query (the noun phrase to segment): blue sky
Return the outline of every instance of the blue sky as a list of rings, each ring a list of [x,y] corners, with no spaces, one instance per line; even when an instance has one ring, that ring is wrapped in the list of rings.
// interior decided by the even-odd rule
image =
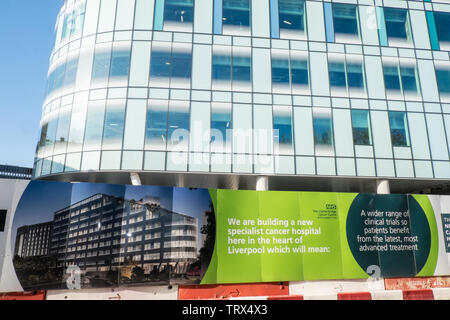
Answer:
[[[0,9],[0,38],[2,42],[0,53],[0,164],[5,164],[32,167],[36,145],[40,130],[39,125],[46,84],[46,78],[51,50],[54,44],[54,28],[58,12],[64,0],[1,0]]]

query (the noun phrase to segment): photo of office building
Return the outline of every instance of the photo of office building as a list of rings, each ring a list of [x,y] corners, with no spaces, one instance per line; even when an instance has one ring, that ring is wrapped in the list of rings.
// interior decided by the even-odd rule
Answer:
[[[148,274],[153,270],[160,271],[169,265],[173,268],[172,273],[186,273],[189,266],[198,259],[197,240],[197,219],[171,212],[160,207],[159,199],[151,198],[135,202],[127,202],[117,198],[101,194],[96,194],[59,211],[55,213],[51,243],[51,253],[58,255],[58,267],[65,267],[75,265],[88,271],[104,271],[117,270],[126,262],[131,262],[140,267]]]
[[[114,185],[82,183],[78,184],[40,181],[32,181],[20,202],[14,220],[13,230],[14,268],[23,287],[32,290],[39,288],[56,289],[67,288],[66,282],[75,269],[80,280],[79,288],[97,288],[128,285],[198,284],[209,265],[214,245],[214,230],[210,226],[208,233],[203,228],[214,224],[214,213],[207,190],[193,190],[178,188]],[[40,192],[51,192],[63,201],[47,201],[40,196]],[[187,203],[188,198],[198,200],[194,203]],[[31,224],[33,220],[46,222]],[[39,208],[36,212],[29,208]],[[204,219],[207,214],[210,218]]]
[[[28,225],[18,228],[16,237],[14,255],[25,258],[30,257],[40,256],[44,256],[48,254],[52,227],[52,222],[43,223],[32,225]]]
[[[394,1],[353,0],[349,1],[271,0],[66,0],[62,6],[55,29],[55,45],[50,58],[47,93],[43,106],[40,138],[35,159],[34,178],[52,180],[130,183],[130,173],[137,173],[142,184],[221,188],[244,188],[379,192],[434,192],[450,180],[449,146],[450,130],[450,88],[449,33],[450,5],[446,0]]]

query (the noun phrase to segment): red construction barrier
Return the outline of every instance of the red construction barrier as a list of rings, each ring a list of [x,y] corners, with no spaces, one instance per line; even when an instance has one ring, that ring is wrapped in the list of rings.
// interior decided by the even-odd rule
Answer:
[[[36,291],[32,292],[18,292],[4,293],[0,293],[0,300],[45,300],[46,295],[46,291]]]
[[[434,300],[433,290],[429,289],[424,289],[422,290],[404,290],[403,293],[403,299],[406,300]]]
[[[268,283],[246,284],[235,284],[213,285],[179,286],[179,300],[213,299],[225,299],[241,297],[264,296],[276,296],[289,295],[289,283],[279,282],[277,283]]]
[[[372,300],[372,297],[370,292],[353,292],[351,293],[338,293],[337,296],[338,300]]]
[[[270,296],[266,299],[269,300],[304,300],[304,299],[303,295],[288,295],[286,296]]]

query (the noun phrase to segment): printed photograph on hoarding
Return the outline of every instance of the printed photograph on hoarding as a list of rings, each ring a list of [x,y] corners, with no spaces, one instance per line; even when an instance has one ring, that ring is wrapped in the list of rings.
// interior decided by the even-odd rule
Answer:
[[[101,288],[121,286],[179,284],[198,284],[209,265],[214,246],[215,232],[214,212],[208,190],[182,188],[81,183],[76,184],[40,181],[33,181],[26,190],[17,208],[12,229],[13,262],[17,276],[24,290]]]

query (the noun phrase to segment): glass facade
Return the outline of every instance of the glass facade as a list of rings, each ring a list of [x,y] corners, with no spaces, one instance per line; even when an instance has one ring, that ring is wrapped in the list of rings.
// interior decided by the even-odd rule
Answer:
[[[405,178],[395,165],[406,164],[417,179],[449,179],[450,95],[449,23],[450,9],[446,0],[389,2],[375,8],[365,1],[255,0],[114,0],[71,0],[64,3],[57,20],[55,47],[51,54],[46,95],[42,110],[41,131],[36,154],[34,177],[93,171],[172,172],[251,175],[312,175]],[[360,163],[370,163],[371,169],[362,169]]]

